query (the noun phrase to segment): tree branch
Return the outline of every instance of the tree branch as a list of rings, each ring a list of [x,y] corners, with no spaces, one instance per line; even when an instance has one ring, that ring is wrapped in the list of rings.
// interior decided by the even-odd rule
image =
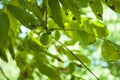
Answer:
[[[84,67],[94,76],[97,80],[101,80],[87,67],[75,54],[62,43],[56,39],[56,38],[52,36],[52,38],[60,44],[73,55],[82,65]]]

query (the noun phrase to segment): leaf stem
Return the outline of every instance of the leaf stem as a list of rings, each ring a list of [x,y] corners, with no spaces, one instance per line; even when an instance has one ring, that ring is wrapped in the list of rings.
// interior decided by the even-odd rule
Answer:
[[[0,66],[0,70],[5,78],[8,80],[10,80],[5,74],[1,67]]]
[[[52,38],[60,44],[73,55],[82,65],[84,67],[94,76],[97,80],[100,80],[88,67],[75,55],[71,50],[66,47],[63,43],[59,41],[54,37],[52,35]]]
[[[104,38],[98,36],[87,32],[83,30],[79,30],[71,29],[67,29],[55,28],[51,28],[53,29],[49,29],[49,31],[59,30],[68,31],[83,31],[91,35],[100,39],[104,40]]]

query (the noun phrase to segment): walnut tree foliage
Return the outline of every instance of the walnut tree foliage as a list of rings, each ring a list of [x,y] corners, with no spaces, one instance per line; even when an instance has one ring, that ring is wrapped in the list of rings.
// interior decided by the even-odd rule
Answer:
[[[96,77],[93,79],[100,80],[100,78],[94,73],[91,70],[91,69],[87,66],[92,65],[90,60],[87,55],[83,54],[81,50],[77,50],[71,49],[70,50],[68,46],[74,46],[77,42],[79,46],[82,47],[82,50],[87,49],[88,45],[93,45],[99,40],[101,40],[101,45],[98,46],[101,47],[101,54],[103,58],[107,61],[112,61],[119,60],[120,56],[120,46],[110,40],[105,39],[110,33],[107,28],[106,24],[104,24],[103,16],[104,10],[103,12],[104,6],[102,5],[105,5],[115,12],[120,14],[120,0],[0,0],[0,5],[2,6],[0,9],[0,58],[5,61],[9,63],[9,60],[7,54],[9,53],[11,56],[13,60],[15,60],[17,65],[20,70],[20,74],[18,78],[18,80],[33,80],[33,78],[32,74],[35,73],[42,79],[41,75],[43,76],[47,76],[47,80],[64,80],[65,76],[69,74],[71,76],[71,80],[78,80],[82,78],[81,74],[79,77],[72,74],[76,71],[76,68],[80,68],[78,69],[84,68],[89,72],[91,72],[88,74],[92,74],[91,77]],[[94,19],[86,16],[86,13],[82,11],[85,7],[89,7],[97,18]],[[27,32],[23,34],[25,36],[21,38],[20,34],[22,34],[22,30],[21,26],[24,26],[27,31]],[[61,66],[67,61],[68,61],[68,63],[67,67]],[[68,39],[63,40],[66,36]],[[54,64],[56,60],[58,64]],[[53,46],[54,48],[55,49],[51,50]],[[33,56],[30,59],[29,56]],[[37,71],[34,70],[37,69]],[[100,72],[95,72],[98,73]]]

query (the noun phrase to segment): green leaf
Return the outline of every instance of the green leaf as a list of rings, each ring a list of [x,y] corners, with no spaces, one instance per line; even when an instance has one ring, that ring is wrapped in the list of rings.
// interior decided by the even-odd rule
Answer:
[[[101,49],[103,58],[110,61],[115,60],[116,60],[120,59],[120,46],[110,41],[106,40],[103,42],[103,43],[101,48],[103,49]]]
[[[65,1],[68,6],[68,7],[71,11],[74,16],[78,21],[79,23],[80,21],[80,14],[79,10],[76,5],[74,1],[75,0],[65,0]],[[64,6],[64,5],[63,4],[63,6]]]
[[[94,32],[96,36],[102,38],[102,37],[106,37],[108,35],[108,31],[105,25],[99,22],[93,22],[92,24]]]
[[[55,31],[55,37],[58,41],[60,37],[60,35],[61,35],[59,31]]]
[[[6,12],[8,15],[10,23],[10,27],[9,34],[8,34],[10,39],[12,39],[14,44],[15,41],[14,40],[13,38],[15,38],[17,36],[18,30],[20,26],[20,25],[16,18],[10,13],[8,9],[6,9]]]
[[[115,11],[118,13],[120,13],[120,1],[118,0],[114,2]]]
[[[6,13],[2,11],[0,11],[0,48],[3,48],[5,46],[5,42],[8,36],[8,32],[10,24],[9,19]]]
[[[64,51],[62,52],[65,53],[65,54],[68,58],[70,60],[76,60],[74,56],[70,53],[70,51],[64,49],[60,52]]]
[[[82,8],[87,7],[89,2],[89,0],[76,0],[79,1],[80,6],[79,4],[79,6]]]
[[[33,12],[33,14],[41,20],[42,20],[42,14],[39,8],[38,7],[36,0],[35,2],[33,2],[22,0],[18,0],[18,2],[22,7],[26,8],[31,11]]]
[[[84,47],[86,47],[88,45],[89,41],[89,39],[90,35],[84,31],[80,31],[76,33],[76,37],[80,38],[77,40],[79,40],[81,45]]]
[[[17,63],[18,68],[19,67],[21,71],[23,71],[27,68],[28,64],[26,60],[27,59],[25,51],[23,54],[23,52],[21,53],[20,51],[18,55],[17,53],[17,57],[16,55],[15,59]]]
[[[94,33],[93,26],[92,26],[90,21],[89,18],[82,18],[82,22],[84,31],[85,31],[90,34],[95,35]]]
[[[60,8],[59,1],[57,0],[48,0],[48,3],[51,10],[52,16],[52,17],[54,21],[59,27],[64,28],[63,22],[62,19],[62,13]]]
[[[0,59],[1,57],[4,61],[8,62],[7,56],[5,50],[0,48]]]
[[[75,70],[75,64],[76,63],[73,62],[69,63],[68,67],[69,69],[69,74],[70,72],[72,74]]]
[[[120,13],[120,1],[118,0],[108,0],[104,2],[113,10],[118,13]]]
[[[86,56],[79,53],[78,53],[76,54],[75,54],[81,61],[87,64],[90,64],[91,63],[90,59]],[[66,50],[65,52],[64,50],[64,52],[69,59],[72,60],[76,60],[76,59],[71,53]]]
[[[68,9],[68,5],[66,4],[65,0],[59,0],[63,7],[65,11]]]
[[[85,55],[77,54],[75,55],[83,62],[89,64],[91,63],[90,59],[86,56]]]
[[[35,16],[39,18],[41,21],[42,19],[42,14],[37,5],[37,3],[29,3],[31,2],[27,3],[28,7],[29,10],[33,12]]]
[[[89,35],[89,39],[88,37],[89,41],[89,44],[91,44],[95,42],[96,40],[94,31],[93,27],[89,21],[88,17],[87,19],[86,17],[83,22],[81,23],[83,23],[83,27],[84,31],[88,33]]]
[[[9,45],[9,48],[8,48],[11,55],[13,59],[15,59],[15,55],[14,48],[11,42]]]
[[[71,39],[71,44],[73,44],[77,42],[80,42],[81,46],[85,48],[86,47],[90,44],[94,43],[96,40],[95,36],[91,35],[92,34],[85,32],[87,31],[71,31],[73,32],[69,31],[66,31],[66,33],[72,40]],[[84,36],[84,37],[83,38],[83,36]]]
[[[75,31],[74,33],[73,31],[72,38],[74,42],[79,41],[82,47],[86,47],[90,44],[96,41],[95,37],[84,31]],[[84,37],[83,38],[83,36],[84,36]]]
[[[80,24],[77,21],[70,21],[70,22],[65,24],[66,29],[68,29],[68,30],[65,30],[66,35],[69,36],[72,39],[71,44],[73,44],[76,43],[77,41],[79,41],[79,38],[81,38],[79,37],[79,31],[81,31],[82,30]],[[70,30],[69,29],[70,29]],[[76,35],[76,36],[75,36]]]
[[[92,10],[96,16],[97,18],[102,20],[103,10],[103,9],[102,5],[101,0],[91,0],[89,3],[90,6]]]
[[[35,37],[30,37],[33,35],[30,35],[26,37],[26,40],[24,44],[28,43],[27,44],[28,49],[33,51],[35,53],[32,55],[39,56],[40,59],[45,62],[49,62],[48,61],[46,57],[47,54],[45,50],[44,49],[44,48],[38,39],[33,38]]]
[[[68,29],[70,29],[74,31],[79,31],[80,30],[81,32],[82,28],[81,25],[76,21],[70,21],[65,23],[65,27]],[[70,16],[67,17],[69,18],[68,21],[70,18]]]
[[[90,18],[83,18],[82,24],[83,26],[84,31],[92,35],[92,37],[101,37],[99,38],[106,37],[108,35],[108,31],[106,25],[102,24],[104,23],[94,21],[89,19]]]
[[[37,62],[38,63],[36,63],[41,73],[45,74],[47,76],[52,80],[61,80],[61,79],[58,73],[55,69],[56,68],[54,68],[51,66],[43,62],[40,57],[42,56],[40,54],[36,54],[35,57],[35,58]]]
[[[88,44],[92,44],[96,42],[96,37],[90,34],[89,35],[88,41],[89,39]]]
[[[14,17],[22,24],[28,28],[32,29],[36,27],[33,26],[37,25],[38,25],[38,24],[37,20],[33,17],[33,15],[28,12],[27,12],[24,10],[16,6],[12,5],[7,5],[8,10],[9,10]]]
[[[24,8],[27,7],[26,2],[26,0],[17,0],[17,3],[20,5],[22,5],[20,6]]]
[[[43,33],[40,38],[40,42],[44,45],[47,45],[49,42],[49,34],[47,33]]]
[[[44,50],[41,43],[39,42],[40,41],[32,37],[28,37],[28,42],[27,40],[29,48],[31,49],[35,52],[39,53],[40,52],[44,52]]]

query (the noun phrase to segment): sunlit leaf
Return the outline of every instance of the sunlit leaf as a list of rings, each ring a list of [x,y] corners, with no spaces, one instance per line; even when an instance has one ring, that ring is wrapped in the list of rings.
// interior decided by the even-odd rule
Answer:
[[[120,0],[1,0],[0,3],[0,60],[8,62],[12,62],[15,67],[19,68],[19,70],[15,70],[20,74],[15,75],[15,80],[33,80],[38,78],[40,80],[73,80],[86,79],[86,75],[89,71],[96,79],[110,80],[103,77],[106,75],[102,76],[97,77],[97,75],[92,73],[93,71],[89,69],[89,65],[92,61],[94,66],[99,62],[93,60],[96,60],[95,56],[102,57],[97,54],[99,51],[99,47],[101,46],[101,53],[103,58],[107,60],[107,65],[102,63],[102,67],[109,67],[112,73],[117,75],[119,71],[117,71],[119,64],[115,62],[110,65],[110,61],[119,60],[120,58],[120,46],[110,41],[105,39],[106,37],[110,39],[111,35],[108,36],[108,32],[107,28],[106,21],[102,20],[103,10],[108,10],[109,7],[117,13],[120,13]],[[97,18],[101,20],[94,19],[94,20],[89,17],[92,11]],[[118,36],[112,34],[114,41],[118,40]],[[9,75],[5,76],[3,72],[4,77],[12,79]],[[87,76],[87,79],[94,79],[91,77]],[[112,70],[112,68],[116,68],[116,70]],[[103,41],[102,46],[101,45],[101,41]],[[109,5],[108,6],[107,8],[105,4]],[[114,64],[117,67],[113,67]],[[57,40],[52,40],[54,38]],[[114,23],[114,21],[110,20],[111,21]],[[108,21],[107,19],[107,23],[109,23]],[[85,71],[88,70],[88,72]],[[91,54],[94,53],[96,54]],[[15,66],[14,64],[15,61]],[[3,64],[5,63],[0,63]]]
[[[91,44],[95,42],[96,40],[95,36],[96,38],[95,33],[93,27],[89,21],[90,20],[86,18],[83,22],[83,25],[84,31],[88,33],[89,35],[89,39],[88,37],[89,43],[90,44]]]
[[[92,24],[94,32],[97,37],[106,37],[108,35],[108,31],[105,25],[99,22],[93,22]]]
[[[20,26],[19,22],[17,20],[8,10],[7,8],[6,11],[6,12],[8,15],[10,23],[10,28],[8,33],[9,39],[8,43],[10,41],[13,43],[15,43],[15,39],[18,34],[19,30],[18,30]]]
[[[82,30],[82,28],[78,22],[76,21],[71,21],[66,23],[65,22],[65,26],[67,29],[71,29],[71,31],[74,30],[72,31],[77,31]],[[70,16],[69,15],[69,17],[70,17]],[[68,19],[69,19],[69,18],[68,17]]]
[[[89,18],[84,18],[82,19],[83,21],[82,22],[84,30],[85,31],[90,34],[95,35],[94,33],[93,26],[92,27],[90,20],[89,22]]]
[[[63,22],[62,19],[62,15],[60,7],[59,2],[58,0],[48,0],[48,3],[50,7],[52,15],[52,17],[54,21],[59,27],[64,28]]]
[[[94,21],[88,18],[83,18],[82,24],[83,26],[84,31],[88,33],[93,37],[101,37],[99,38],[105,37],[109,34],[108,31],[108,30],[106,26],[106,25],[98,21]]]
[[[3,48],[5,46],[5,42],[8,36],[8,32],[10,24],[9,19],[6,13],[2,11],[0,11],[0,48]]]
[[[117,60],[120,59],[120,46],[110,41],[106,40],[105,40],[102,45],[102,49],[100,50],[102,50],[102,54],[103,58],[107,59],[105,60],[111,60],[109,61],[113,60]]]
[[[89,39],[88,44],[92,44],[96,42],[96,37],[90,34],[89,35],[88,41]]]
[[[58,28],[58,25],[51,19],[49,19],[47,23],[48,23],[48,28],[51,28],[49,29],[54,28]],[[53,25],[54,25],[54,26],[53,27]]]
[[[96,40],[95,36],[90,34],[90,33],[85,32],[87,31],[71,31],[73,32],[69,31],[66,31],[66,33],[72,40],[71,44],[72,42],[73,44],[77,42],[79,42],[81,46],[85,47],[89,45],[90,44],[94,43]],[[84,37],[83,38],[83,36],[84,36]]]
[[[65,23],[65,27],[67,28],[65,31],[66,35],[72,39],[71,43],[73,44],[77,42],[80,38],[79,33],[80,30],[81,32],[81,28],[79,23],[75,21],[74,22],[70,21],[69,23]],[[68,29],[68,30],[67,31],[67,29]],[[76,35],[76,36],[75,37],[75,35]]]
[[[65,0],[65,1],[68,6],[68,7],[71,11],[74,16],[78,21],[79,23],[80,21],[80,14],[79,10],[74,1],[75,0]],[[63,6],[64,6],[64,5],[63,4]]]
[[[28,42],[28,46],[34,51],[39,53],[40,52],[44,52],[44,50],[41,43],[40,44],[39,40],[36,39],[31,37],[32,38],[29,38],[27,42]]]

